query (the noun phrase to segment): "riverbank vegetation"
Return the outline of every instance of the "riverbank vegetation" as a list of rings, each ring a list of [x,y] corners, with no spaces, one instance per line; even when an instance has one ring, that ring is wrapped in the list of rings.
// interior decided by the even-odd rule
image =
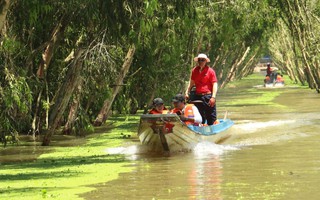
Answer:
[[[97,1],[79,0],[66,1],[18,0],[0,0],[0,139],[5,145],[8,140],[17,140],[19,134],[29,134],[36,140],[41,137],[42,145],[49,145],[54,134],[58,132],[68,135],[82,135],[94,131],[94,127],[101,126],[112,113],[135,113],[139,110],[147,110],[153,98],[160,96],[168,101],[177,93],[185,90],[190,71],[194,65],[193,58],[200,52],[208,54],[211,60],[210,65],[216,70],[221,88],[252,73],[254,68],[262,56],[268,55],[272,57],[275,66],[297,83],[304,84],[318,91],[320,86],[319,42],[319,1],[309,0],[249,1],[222,1],[176,0],[172,1],[144,0],[130,1],[126,0],[112,1],[101,0]]]

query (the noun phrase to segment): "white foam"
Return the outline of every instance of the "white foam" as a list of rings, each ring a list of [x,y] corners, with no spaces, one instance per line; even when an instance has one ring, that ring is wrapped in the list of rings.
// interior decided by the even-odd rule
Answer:
[[[252,122],[235,125],[236,128],[245,131],[246,133],[250,133],[255,132],[262,129],[270,129],[270,127],[283,126],[281,125],[288,124],[295,124],[296,122],[296,120],[276,120],[278,121],[272,120],[274,121],[258,122]]]
[[[123,147],[109,148],[105,150],[106,153],[111,154],[119,154],[132,155],[136,154],[138,149],[136,145],[131,145],[133,146]]]
[[[221,155],[227,151],[234,150],[239,150],[239,148],[235,146],[227,145],[219,145],[211,142],[205,141],[204,141],[197,144],[194,149],[194,154],[199,157],[201,157],[211,155]]]

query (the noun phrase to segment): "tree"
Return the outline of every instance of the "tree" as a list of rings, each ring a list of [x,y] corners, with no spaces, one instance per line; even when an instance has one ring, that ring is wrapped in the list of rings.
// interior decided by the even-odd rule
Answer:
[[[112,96],[110,98],[106,99],[94,123],[94,125],[98,126],[102,124],[106,119],[115,98],[118,93],[124,78],[129,70],[130,67],[135,53],[135,48],[134,43],[133,45],[129,47],[129,49],[125,58],[120,72],[116,80],[115,84],[113,88]]]
[[[278,36],[283,36],[278,38],[274,37],[272,41],[275,44],[279,44],[278,49],[272,48],[271,50],[274,55],[279,55],[280,50],[286,58],[284,60],[278,56],[276,61],[282,66],[285,66],[284,69],[293,79],[298,79],[302,84],[306,81],[311,89],[315,89],[320,93],[319,68],[319,64],[317,60],[319,59],[319,45],[314,42],[319,40],[319,36],[315,33],[319,31],[320,27],[319,2],[310,0],[299,1],[295,0],[288,0],[284,1],[278,1],[277,5],[280,11],[279,14],[281,17],[278,23],[280,28]],[[284,35],[284,33],[289,34],[289,37]],[[285,39],[286,43],[280,41]],[[292,48],[288,48],[289,45]]]
[[[1,31],[3,27],[5,22],[6,17],[10,4],[10,0],[0,0],[0,11],[1,9],[0,16],[0,29]]]

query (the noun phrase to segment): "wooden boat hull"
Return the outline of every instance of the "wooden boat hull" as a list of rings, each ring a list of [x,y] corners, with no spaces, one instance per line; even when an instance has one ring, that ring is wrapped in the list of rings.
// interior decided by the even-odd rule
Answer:
[[[229,133],[225,132],[224,131],[232,126],[233,122],[229,119],[219,121],[221,122],[217,125],[207,126],[198,127],[200,126],[188,126],[180,120],[180,118],[175,114],[169,114],[151,115],[147,114],[141,116],[139,128],[138,133],[139,138],[142,144],[147,145],[154,151],[185,151],[192,150],[196,144],[206,139],[212,142],[218,143],[220,141],[230,136]]]

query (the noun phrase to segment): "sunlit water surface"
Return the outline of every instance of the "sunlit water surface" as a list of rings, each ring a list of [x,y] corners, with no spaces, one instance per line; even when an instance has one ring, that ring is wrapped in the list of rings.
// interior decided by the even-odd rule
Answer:
[[[232,136],[222,144],[217,145],[206,141],[198,144],[192,152],[186,153],[176,153],[169,156],[149,153],[147,148],[143,147],[139,144],[112,149],[106,149],[106,153],[125,154],[134,170],[129,173],[120,174],[119,179],[102,184],[96,185],[96,190],[81,196],[88,199],[216,199],[320,199],[320,192],[319,188],[320,182],[320,106],[319,95],[308,90],[294,89],[283,89],[287,90],[274,101],[279,105],[288,107],[285,112],[271,106],[244,106],[233,112],[231,107],[229,111],[229,117],[235,121],[235,125],[230,129]]]

